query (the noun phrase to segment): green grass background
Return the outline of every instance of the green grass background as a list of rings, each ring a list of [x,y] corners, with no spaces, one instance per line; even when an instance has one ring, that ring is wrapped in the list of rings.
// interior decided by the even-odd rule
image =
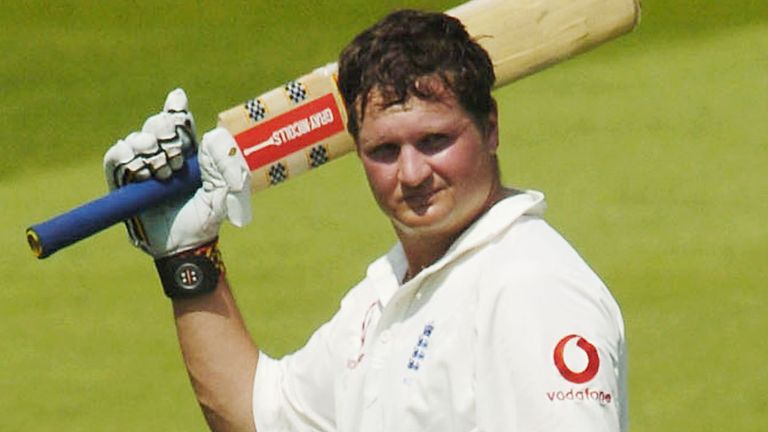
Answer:
[[[630,350],[630,416],[634,431],[763,431],[768,429],[768,355],[765,281],[768,277],[768,4],[763,0],[645,0],[643,21],[636,33],[498,91],[502,122],[502,165],[507,184],[544,190],[549,200],[548,219],[568,237],[612,288],[624,311]],[[144,117],[160,108],[166,91],[178,85],[186,87],[201,131],[214,126],[215,113],[335,58],[338,50],[357,32],[390,9],[402,6],[446,9],[459,1],[285,1],[177,2],[13,1],[0,3],[0,241],[0,431],[205,430],[179,357],[168,301],[163,298],[149,259],[127,245],[122,227],[116,227],[40,262],[26,250],[24,228],[104,192],[100,156],[113,141],[140,126]],[[352,157],[254,197],[255,223],[243,230],[223,228],[223,248],[237,296],[250,327],[263,348],[275,355],[291,352],[334,311],[342,294],[363,275],[366,264],[390,246],[394,236],[372,202],[356,159]]]

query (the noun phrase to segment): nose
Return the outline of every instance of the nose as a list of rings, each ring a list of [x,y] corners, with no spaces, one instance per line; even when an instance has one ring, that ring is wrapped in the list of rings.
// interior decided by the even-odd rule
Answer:
[[[430,178],[432,173],[432,169],[428,162],[428,157],[409,144],[401,147],[398,162],[398,180],[405,186],[415,187],[420,185]]]

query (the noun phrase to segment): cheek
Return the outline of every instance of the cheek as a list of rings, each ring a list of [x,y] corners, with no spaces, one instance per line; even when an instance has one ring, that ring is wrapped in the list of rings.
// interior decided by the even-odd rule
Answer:
[[[490,172],[490,157],[469,146],[457,146],[453,151],[443,155],[439,160],[436,160],[433,166],[437,173],[457,186],[466,186],[481,183],[485,183]]]
[[[397,174],[395,168],[386,164],[380,164],[363,161],[363,167],[370,187],[377,201],[381,202],[385,200],[387,196],[392,194],[395,190],[397,186]]]

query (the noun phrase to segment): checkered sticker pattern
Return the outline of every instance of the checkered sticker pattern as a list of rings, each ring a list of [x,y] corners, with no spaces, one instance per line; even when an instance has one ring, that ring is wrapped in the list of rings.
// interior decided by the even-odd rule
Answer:
[[[275,185],[280,183],[284,181],[288,178],[288,168],[286,164],[279,162],[270,167],[267,174],[270,185]]]
[[[305,85],[298,81],[289,81],[285,86],[285,90],[289,98],[293,103],[297,104],[307,99],[308,94]]]
[[[252,99],[246,102],[245,107],[249,117],[254,121],[257,122],[263,119],[266,115],[266,108],[260,99]]]
[[[313,168],[317,167],[328,162],[329,158],[328,151],[326,147],[321,144],[311,148],[308,153],[309,165]]]

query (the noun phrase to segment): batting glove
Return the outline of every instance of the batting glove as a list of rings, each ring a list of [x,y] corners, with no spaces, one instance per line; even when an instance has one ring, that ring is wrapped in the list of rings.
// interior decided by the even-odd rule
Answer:
[[[184,155],[197,152],[201,173],[202,186],[192,196],[178,198],[145,212],[126,222],[129,235],[133,244],[156,258],[174,255],[208,243],[217,238],[222,221],[228,218],[235,226],[245,226],[251,219],[250,194],[250,171],[233,137],[224,128],[217,128],[205,134],[199,147],[195,138],[195,128],[193,116],[188,110],[188,99],[183,89],[175,89],[168,94],[163,111],[147,119],[140,132],[132,133],[112,146],[104,156],[104,168],[106,180],[111,191],[128,183],[145,180],[152,177],[162,180],[167,179],[183,166]]]

